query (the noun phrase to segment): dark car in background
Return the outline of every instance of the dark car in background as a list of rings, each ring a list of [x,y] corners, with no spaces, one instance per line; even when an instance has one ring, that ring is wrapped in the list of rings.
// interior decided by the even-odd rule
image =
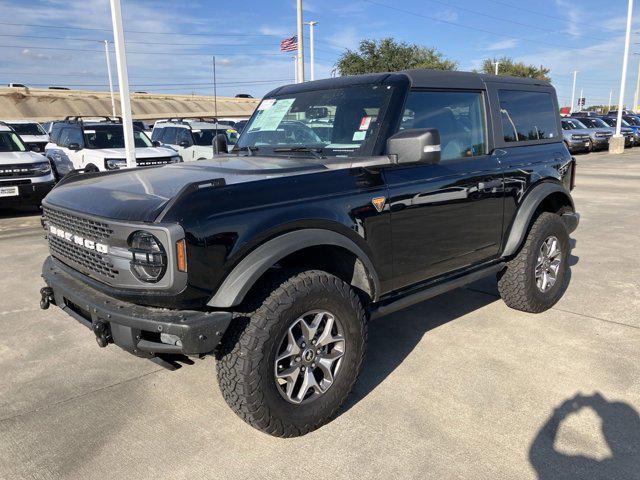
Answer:
[[[591,117],[584,117],[580,118],[574,117],[561,118],[561,120],[565,136],[570,132],[574,133],[589,134],[591,141],[591,150],[599,150],[608,148],[610,138],[612,137],[613,133],[608,125],[601,120]]]

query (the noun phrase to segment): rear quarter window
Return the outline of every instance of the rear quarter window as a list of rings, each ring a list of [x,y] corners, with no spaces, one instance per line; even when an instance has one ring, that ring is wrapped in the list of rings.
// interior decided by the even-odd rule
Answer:
[[[504,141],[508,143],[516,142],[543,141],[555,140],[559,138],[557,123],[557,117],[551,93],[519,90],[499,90],[498,95],[499,99],[502,129]]]

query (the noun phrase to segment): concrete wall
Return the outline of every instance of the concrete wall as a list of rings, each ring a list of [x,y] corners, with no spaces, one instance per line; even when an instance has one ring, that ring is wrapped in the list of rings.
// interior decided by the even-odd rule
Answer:
[[[111,115],[110,93],[106,92],[76,90],[60,91],[44,89],[12,88],[0,88],[0,119],[31,119],[41,121],[61,119],[70,115],[100,116]],[[214,112],[213,96],[188,95],[132,94],[131,99],[134,119],[149,120],[185,116],[213,116]],[[218,118],[227,118],[246,119],[251,115],[260,101],[256,99],[241,99],[225,97],[217,97]],[[119,115],[119,96],[116,94],[116,110]]]

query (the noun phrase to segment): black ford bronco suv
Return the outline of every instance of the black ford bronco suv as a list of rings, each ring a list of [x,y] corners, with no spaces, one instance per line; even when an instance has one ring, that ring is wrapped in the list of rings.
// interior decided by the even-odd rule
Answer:
[[[559,300],[568,283],[569,236],[579,221],[570,193],[575,175],[575,163],[564,145],[554,88],[543,81],[454,72],[417,70],[329,79],[277,88],[261,101],[232,152],[208,160],[150,168],[66,176],[45,199],[43,218],[51,254],[43,266],[42,308],[54,304],[92,330],[101,348],[113,343],[130,353],[173,368],[198,356],[216,354],[219,385],[227,404],[250,425],[276,436],[300,436],[326,423],[336,412],[356,382],[365,354],[369,318],[382,316],[489,275],[496,275],[501,296],[510,307],[527,312],[543,312]]]

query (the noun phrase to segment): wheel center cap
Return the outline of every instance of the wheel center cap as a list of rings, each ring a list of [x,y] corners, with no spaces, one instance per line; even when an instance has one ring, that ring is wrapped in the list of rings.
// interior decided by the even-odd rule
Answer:
[[[302,357],[305,362],[312,362],[315,358],[315,353],[313,349],[309,348],[310,349],[307,349],[303,352]]]

